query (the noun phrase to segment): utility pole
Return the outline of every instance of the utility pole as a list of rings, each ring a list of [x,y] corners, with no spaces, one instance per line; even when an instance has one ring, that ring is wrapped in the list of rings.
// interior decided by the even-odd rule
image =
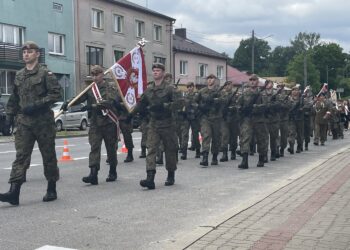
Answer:
[[[255,53],[254,48],[255,37],[254,34],[254,30],[252,30],[252,50],[251,55],[252,53],[251,65],[251,69],[253,75],[254,73],[254,51]]]
[[[302,86],[302,90],[303,89],[306,87],[307,83],[307,59],[306,52],[304,52],[304,83],[303,85],[305,86]]]

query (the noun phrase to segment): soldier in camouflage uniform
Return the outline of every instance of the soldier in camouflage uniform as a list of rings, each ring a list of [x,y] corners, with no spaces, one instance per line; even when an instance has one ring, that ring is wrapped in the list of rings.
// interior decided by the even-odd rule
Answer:
[[[152,65],[152,71],[154,79],[154,83],[148,86],[133,112],[143,112],[143,110],[149,110],[150,118],[147,137],[147,145],[148,151],[146,159],[146,166],[147,178],[140,181],[140,185],[149,189],[154,189],[155,187],[154,179],[156,172],[156,151],[160,141],[163,141],[166,161],[166,168],[168,172],[167,180],[165,181],[165,185],[168,186],[175,184],[175,172],[177,168],[176,163],[176,152],[178,151],[173,112],[176,108],[174,88],[164,81],[165,68],[163,64],[157,63]]]
[[[312,114],[313,106],[312,108],[313,102],[313,96],[311,90],[309,86],[307,86],[305,90],[303,95],[304,101],[303,100],[304,106],[303,104],[304,122],[304,131],[305,151],[308,151],[308,146],[310,142],[310,140],[312,129],[311,130],[312,122]]]
[[[278,150],[277,147],[278,135],[280,118],[279,116],[280,104],[277,98],[279,93],[273,89],[273,82],[270,80],[266,80],[266,89],[261,93],[262,97],[264,103],[267,103],[267,108],[265,114],[266,114],[267,122],[267,126],[270,138],[270,146],[271,154],[270,159],[271,161],[275,161]]]
[[[195,101],[196,97],[197,97],[198,93],[194,91],[194,83],[190,81],[187,85],[187,91],[184,98],[184,106],[185,120],[182,126],[182,141],[181,150],[182,154],[181,159],[187,159],[187,152],[189,137],[189,130],[191,127],[192,137],[192,145],[196,152],[195,158],[200,158],[200,148],[201,146],[199,140],[199,130],[198,109],[198,105]]]
[[[207,87],[203,88],[199,91],[196,99],[200,112],[200,120],[201,134],[203,139],[202,142],[202,151],[203,157],[200,163],[203,167],[208,167],[208,157],[210,149],[213,155],[211,165],[218,165],[218,161],[217,157],[219,152],[221,132],[221,127],[222,113],[220,112],[222,99],[221,101],[219,90],[215,82],[217,78],[214,74],[210,74],[207,78]]]
[[[115,101],[118,94],[115,83],[110,83],[104,80],[103,68],[97,64],[91,69],[91,74],[95,83],[97,84],[102,100],[97,102],[95,97],[91,89],[81,96],[75,103],[81,103],[87,101],[87,108],[90,114],[90,126],[88,138],[91,149],[89,156],[89,162],[90,174],[81,180],[85,183],[89,183],[93,185],[98,185],[98,171],[100,170],[101,148],[102,141],[104,141],[110,166],[108,177],[106,179],[107,182],[114,182],[117,178],[117,173],[116,169],[117,165],[117,157],[115,151],[117,147],[117,126],[107,115],[103,115],[103,111],[109,110],[116,114],[117,112],[115,105]],[[62,108],[65,110],[67,104]]]
[[[257,146],[257,150],[259,154],[259,159],[257,167],[264,167],[264,158],[267,153],[268,147],[268,131],[266,125],[265,111],[266,109],[266,103],[263,103],[258,87],[259,81],[258,77],[255,75],[250,76],[250,87],[245,89],[242,95],[238,101],[240,113],[241,113],[240,134],[240,149],[242,157],[242,161],[238,167],[242,169],[248,169],[248,155],[250,148],[250,143],[252,136],[254,130],[256,134]]]
[[[48,182],[47,192],[43,199],[44,202],[52,201],[57,199],[56,183],[59,178],[59,170],[57,166],[57,161],[55,147],[55,140],[56,134],[54,116],[50,106],[54,103],[60,100],[61,96],[60,92],[61,88],[52,72],[42,65],[37,62],[40,55],[39,48],[36,43],[27,41],[22,47],[23,59],[26,65],[24,68],[16,73],[14,88],[7,104],[7,114],[6,121],[7,125],[13,125],[14,118],[16,117],[17,127],[15,138],[16,158],[12,165],[12,169],[9,181],[11,185],[9,192],[0,195],[0,201],[9,203],[13,205],[18,205],[20,190],[26,170],[28,166],[35,142],[37,142],[43,159],[44,171],[45,176]]]
[[[316,111],[315,118],[315,128],[314,141],[314,145],[318,146],[320,141],[322,146],[324,146],[325,141],[327,140],[327,136],[328,122],[330,118],[331,113],[330,112],[330,107],[331,109],[330,103],[326,98],[324,93],[321,93],[318,97],[316,102],[314,105],[315,113]]]
[[[237,107],[237,102],[239,94],[240,87],[238,85],[234,87],[233,82],[229,81],[225,83],[226,85],[222,92],[222,97],[224,102],[223,109],[223,120],[222,124],[221,145],[221,150],[223,153],[222,157],[219,162],[224,162],[228,161],[228,144],[231,151],[231,160],[236,159],[236,154],[237,144],[239,129],[239,119]]]
[[[279,157],[284,157],[284,151],[287,146],[288,138],[288,132],[289,114],[290,106],[289,99],[289,95],[288,95],[283,91],[284,87],[284,84],[280,83],[277,87],[283,90],[281,90],[281,94],[278,95],[278,102],[280,103],[280,107],[279,116],[280,116],[279,129],[280,134],[279,135],[278,147],[279,153]]]
[[[333,103],[332,107],[330,111],[331,112],[330,123],[330,129],[332,133],[333,140],[339,139],[339,138],[343,139],[344,138],[341,124],[341,115],[340,110],[337,103]]]
[[[288,150],[290,154],[294,154],[294,149],[295,139],[297,142],[297,148],[296,153],[298,153],[302,152],[303,148],[304,132],[304,126],[303,97],[301,94],[298,86],[293,86],[291,95],[289,98],[290,105],[289,120],[289,134],[288,138],[289,146]]]

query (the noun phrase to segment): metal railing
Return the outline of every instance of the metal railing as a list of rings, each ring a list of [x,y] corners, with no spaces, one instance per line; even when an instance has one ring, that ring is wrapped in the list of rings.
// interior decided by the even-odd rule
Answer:
[[[23,48],[19,45],[18,45],[7,43],[0,42],[0,61],[3,63],[15,63],[19,65],[23,65],[24,64],[22,56],[22,52],[21,48]],[[45,49],[41,47],[40,52],[39,62],[44,64],[45,62]]]

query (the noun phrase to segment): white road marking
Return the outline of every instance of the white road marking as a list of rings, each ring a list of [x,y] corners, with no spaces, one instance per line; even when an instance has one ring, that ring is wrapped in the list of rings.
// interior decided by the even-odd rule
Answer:
[[[73,160],[79,160],[88,159],[88,157],[80,157],[76,158],[73,158]]]
[[[39,248],[38,248],[34,250],[76,250],[78,249],[67,248],[54,246],[46,245],[44,246],[43,246]]]

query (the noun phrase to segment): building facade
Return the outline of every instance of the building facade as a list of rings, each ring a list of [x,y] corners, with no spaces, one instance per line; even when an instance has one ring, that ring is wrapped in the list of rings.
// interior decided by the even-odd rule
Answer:
[[[2,94],[2,99],[7,100],[12,91],[16,71],[24,66],[21,53],[21,47],[24,41],[32,40],[36,42],[41,49],[41,54],[40,62],[46,64],[49,69],[55,74],[63,88],[63,95],[68,95],[75,92],[75,79],[74,34],[73,0],[37,0],[33,1],[23,0],[0,0],[0,90]]]
[[[173,70],[176,83],[180,78],[179,85],[185,84],[188,82],[194,82],[199,87],[206,85],[206,78],[209,74],[213,74],[217,76],[219,84],[220,84],[226,81],[227,69],[227,57],[217,52],[199,44],[187,38],[185,27],[180,29],[175,29],[175,33],[173,36],[174,69]]]
[[[151,65],[155,62],[161,62],[165,64],[167,70],[171,72],[173,59],[172,56],[172,29],[175,19],[153,11],[143,7],[124,0],[85,0],[85,1],[75,1],[76,44],[76,68],[77,72],[76,77],[77,87],[80,91],[85,87],[85,83],[89,81],[89,77],[91,66],[97,64],[103,66],[106,70],[110,67],[119,59],[126,54],[137,45],[137,42],[144,38],[149,41],[143,49],[145,57],[148,78],[151,79]]]

